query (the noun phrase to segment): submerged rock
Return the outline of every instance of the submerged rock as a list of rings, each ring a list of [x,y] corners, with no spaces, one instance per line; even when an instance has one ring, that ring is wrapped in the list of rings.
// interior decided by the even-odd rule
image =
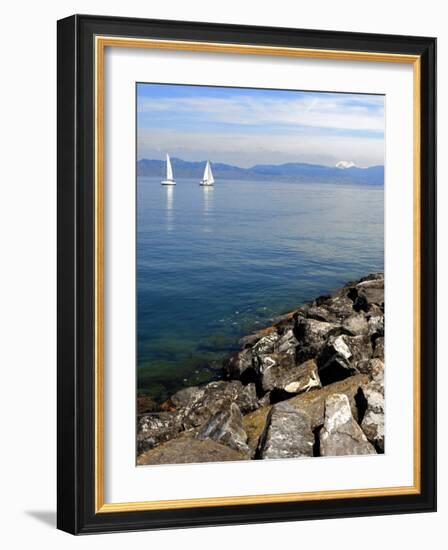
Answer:
[[[159,406],[153,398],[149,396],[137,396],[137,413],[138,415],[151,412],[155,412],[159,410]]]
[[[248,456],[251,454],[247,442],[247,435],[243,428],[241,411],[235,403],[232,403],[229,410],[219,412],[210,419],[199,431],[197,437],[199,439],[212,439],[220,443],[228,446]]]
[[[137,460],[137,465],[164,464],[179,464],[194,463],[215,462],[246,460],[248,456],[236,450],[221,444],[211,439],[201,440],[193,438],[181,437],[162,444],[155,448],[140,455]]]
[[[369,442],[364,433],[353,417],[350,405],[347,396],[343,394],[332,394],[325,399],[325,417],[324,424],[320,432],[320,452],[322,456],[358,455],[371,454],[376,454],[375,448]]]
[[[264,436],[261,442],[260,457],[265,459],[307,457],[313,456],[314,437],[311,427],[310,419],[306,413],[296,410],[286,402],[275,405],[272,409],[268,418]]]

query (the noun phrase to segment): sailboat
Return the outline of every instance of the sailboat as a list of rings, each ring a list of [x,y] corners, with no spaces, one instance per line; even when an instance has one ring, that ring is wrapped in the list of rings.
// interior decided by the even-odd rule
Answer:
[[[173,172],[171,164],[169,155],[167,153],[166,155],[166,177],[165,179],[161,181],[161,185],[175,185],[176,183],[173,178]]]
[[[211,166],[209,161],[208,160],[204,171],[203,179],[199,182],[201,186],[213,186],[214,182],[214,178],[212,173]]]

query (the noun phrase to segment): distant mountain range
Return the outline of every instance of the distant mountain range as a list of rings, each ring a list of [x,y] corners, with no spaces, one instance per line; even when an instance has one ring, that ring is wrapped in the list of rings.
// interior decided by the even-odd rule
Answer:
[[[348,183],[374,185],[384,185],[384,166],[380,165],[366,168],[360,168],[349,163],[338,163],[339,167],[332,167],[321,165],[302,163],[289,163],[277,165],[262,164],[247,168],[243,168],[222,163],[211,163],[215,180],[237,179],[244,180],[263,180],[268,181],[273,178],[289,181],[299,181],[329,183]],[[194,162],[187,161],[177,158],[171,158],[175,179],[188,178],[202,179],[203,173],[206,161]],[[162,177],[165,173],[165,160],[140,159],[137,163],[137,176]]]

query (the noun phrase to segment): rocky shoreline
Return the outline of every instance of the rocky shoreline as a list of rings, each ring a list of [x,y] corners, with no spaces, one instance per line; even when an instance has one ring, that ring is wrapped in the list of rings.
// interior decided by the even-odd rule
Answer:
[[[332,295],[318,297],[312,302],[273,320],[272,325],[241,339],[241,350],[226,360],[223,366],[224,379],[199,386],[183,388],[160,405],[148,397],[137,397],[137,465],[325,456],[354,455],[384,453],[384,279],[383,273],[375,273],[346,285]]]

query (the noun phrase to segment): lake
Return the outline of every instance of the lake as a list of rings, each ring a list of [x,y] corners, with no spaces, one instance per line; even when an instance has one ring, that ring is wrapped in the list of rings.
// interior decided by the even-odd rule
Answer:
[[[366,274],[384,269],[384,190],[382,186],[281,182],[220,180],[211,188],[200,187],[197,180],[179,180],[174,188],[161,186],[158,178],[139,177],[137,183],[137,358],[138,390],[161,400],[179,389],[219,378],[222,360],[238,347],[238,339],[249,332],[270,324],[271,318]]]

